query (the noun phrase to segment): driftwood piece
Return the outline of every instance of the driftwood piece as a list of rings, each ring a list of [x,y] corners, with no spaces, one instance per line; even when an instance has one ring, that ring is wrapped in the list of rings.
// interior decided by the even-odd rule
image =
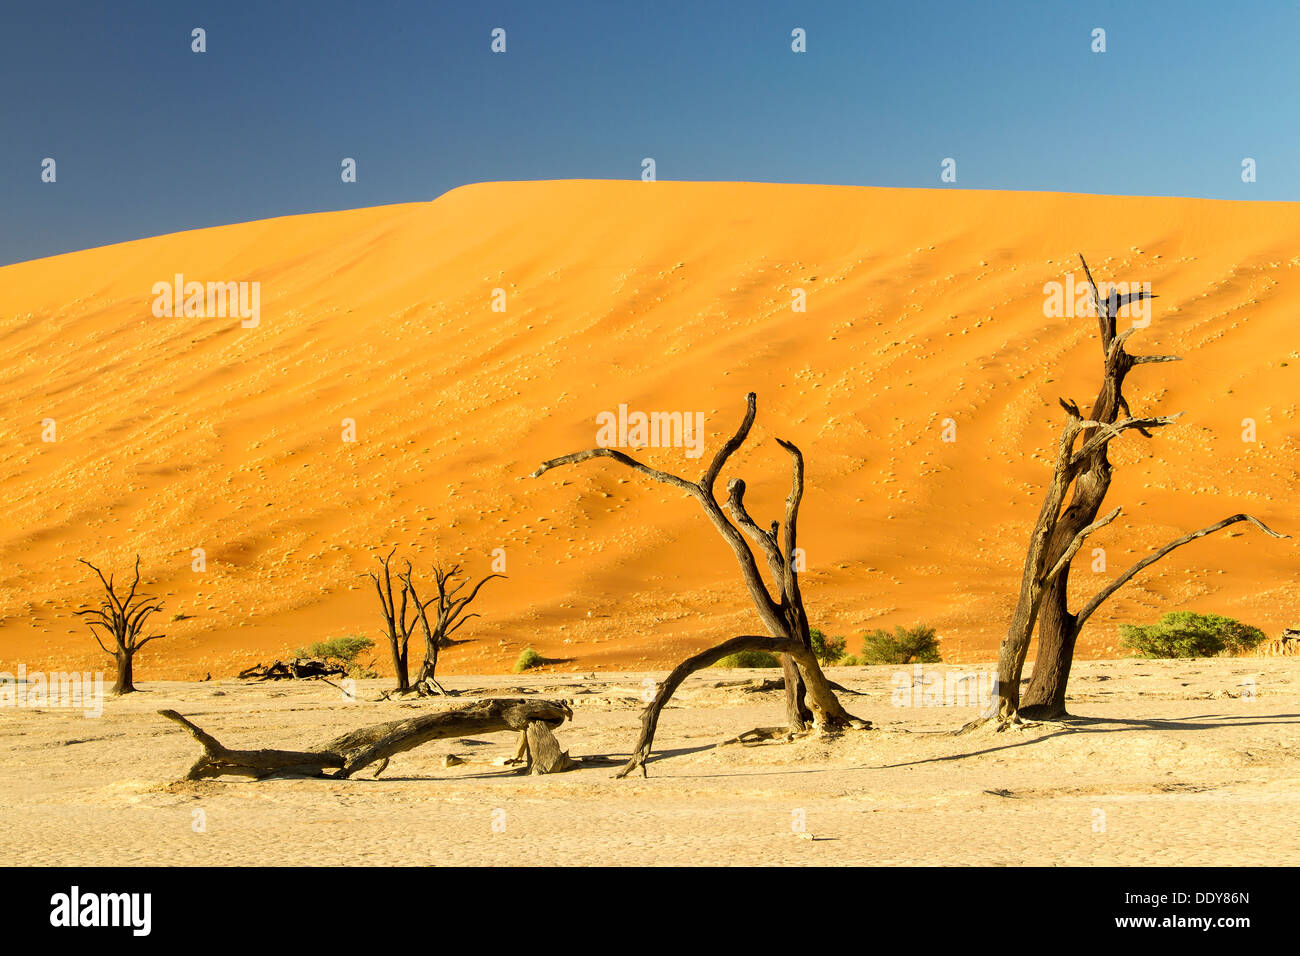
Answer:
[[[261,779],[275,775],[349,777],[370,764],[379,763],[378,775],[393,756],[433,740],[512,730],[526,734],[535,724],[546,731],[536,731],[538,753],[544,756],[529,762],[533,773],[557,772],[573,765],[561,751],[550,729],[573,717],[568,703],[542,700],[497,699],[480,701],[466,707],[368,726],[335,738],[306,751],[229,749],[175,710],[159,710],[160,715],[181,725],[205,751],[184,777],[193,780],[229,775]]]

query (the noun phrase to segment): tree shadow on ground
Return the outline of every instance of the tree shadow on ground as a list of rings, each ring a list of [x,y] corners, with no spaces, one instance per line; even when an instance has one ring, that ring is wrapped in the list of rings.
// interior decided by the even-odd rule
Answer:
[[[1146,719],[1102,718],[1070,715],[1057,720],[1029,723],[1025,729],[1041,726],[1058,725],[1060,729],[1044,735],[972,751],[892,764],[881,765],[878,769],[885,769],[955,761],[1028,746],[1071,734],[1124,733],[1136,730],[1155,731],[1195,731],[1256,726],[1281,726],[1300,723],[1300,714],[1282,714],[1269,717],[1244,717],[1238,718],[1220,714],[1208,714],[1188,718],[1168,719],[1150,718]],[[1212,723],[1199,723],[1195,721],[1217,721]],[[1016,733],[1024,731],[1004,731],[1004,733]]]

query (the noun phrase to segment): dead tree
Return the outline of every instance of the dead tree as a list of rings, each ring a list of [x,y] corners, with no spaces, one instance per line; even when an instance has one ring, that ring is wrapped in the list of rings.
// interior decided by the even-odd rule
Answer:
[[[410,691],[408,663],[408,650],[409,640],[419,618],[419,613],[413,611],[408,622],[408,600],[409,588],[405,586],[400,587],[400,605],[396,602],[391,577],[390,562],[396,547],[386,557],[377,559],[381,565],[381,572],[366,572],[367,576],[372,580],[380,600],[398,685],[395,692],[404,694]],[[407,575],[411,574],[409,560],[407,566]]]
[[[520,754],[528,772],[536,774],[558,772],[574,766],[567,753],[560,750],[551,730],[573,716],[571,708],[563,701],[508,699],[491,699],[453,710],[441,711],[365,727],[332,739],[306,751],[265,749],[255,750],[231,750],[174,710],[158,710],[160,715],[181,725],[200,745],[204,752],[184,777],[187,781],[230,775],[262,779],[280,775],[347,778],[374,762],[379,764],[374,776],[380,775],[392,757],[433,740],[513,730],[520,733]]]
[[[146,644],[166,635],[154,634],[143,638],[139,636],[147,619],[162,609],[162,603],[155,597],[136,594],[140,579],[139,570],[140,558],[137,553],[134,569],[134,577],[129,591],[124,598],[117,596],[112,573],[106,580],[99,568],[84,559],[78,559],[97,574],[106,592],[98,607],[76,611],[76,615],[89,617],[88,624],[96,641],[104,651],[116,660],[116,679],[111,691],[117,695],[134,692],[133,675],[134,655]],[[114,642],[111,651],[100,638],[99,629]]]
[[[991,715],[1001,727],[1020,722],[1021,716],[1041,718],[1064,714],[1064,697],[1075,644],[1080,628],[1103,602],[1138,573],[1182,545],[1239,521],[1248,521],[1274,537],[1283,537],[1249,515],[1238,514],[1175,540],[1133,566],[1100,591],[1077,613],[1070,613],[1066,596],[1071,562],[1088,536],[1120,516],[1120,507],[1098,518],[1113,475],[1107,452],[1111,441],[1130,430],[1151,438],[1151,429],[1171,424],[1180,416],[1134,417],[1122,392],[1126,374],[1136,365],[1177,361],[1177,355],[1132,355],[1124,349],[1136,326],[1117,333],[1117,320],[1120,308],[1149,296],[1144,290],[1122,296],[1113,291],[1103,301],[1084,258],[1080,256],[1098,319],[1104,361],[1102,386],[1086,420],[1074,402],[1060,400],[1068,416],[1058,447],[1052,480],[1030,539],[1017,604],[999,654],[997,695]],[[1021,676],[1032,634],[1041,613],[1039,653],[1023,708],[1020,699]]]
[[[347,670],[342,665],[325,659],[305,658],[295,658],[287,663],[277,660],[270,665],[264,666],[259,663],[237,673],[237,679],[262,681],[290,679],[323,679],[332,676],[346,676]]]
[[[779,521],[771,521],[770,530],[760,528],[744,508],[745,481],[735,477],[728,483],[725,507],[717,501],[713,488],[726,462],[740,448],[748,436],[756,415],[756,394],[746,395],[747,410],[739,429],[719,449],[701,478],[696,482],[649,467],[618,450],[597,447],[544,462],[531,476],[535,478],[554,468],[605,456],[657,481],[676,487],[694,497],[734,553],[751,598],[770,636],[739,636],[681,662],[669,675],[643,713],[641,732],[628,764],[617,774],[621,778],[639,767],[644,775],[659,715],[678,685],[691,673],[739,650],[764,650],[780,655],[785,678],[787,722],[794,732],[813,726],[824,731],[870,726],[846,712],[831,689],[811,649],[809,627],[795,569],[796,525],[804,488],[804,460],[795,444],[777,439],[792,459],[792,488],[786,500],[784,540]],[[766,560],[778,595],[774,598],[767,587],[746,536],[758,546]]]
[[[450,643],[450,636],[467,621],[481,615],[474,613],[462,616],[465,609],[476,597],[482,586],[490,579],[506,576],[494,573],[480,580],[467,595],[456,596],[472,580],[468,576],[455,585],[451,584],[462,572],[458,564],[445,571],[441,566],[435,566],[434,573],[437,594],[427,602],[421,602],[412,579],[410,567],[400,577],[406,589],[410,592],[425,639],[425,659],[412,687],[421,696],[447,693],[436,679],[436,669],[440,649]],[[427,616],[427,608],[436,603],[435,621],[431,625]]]

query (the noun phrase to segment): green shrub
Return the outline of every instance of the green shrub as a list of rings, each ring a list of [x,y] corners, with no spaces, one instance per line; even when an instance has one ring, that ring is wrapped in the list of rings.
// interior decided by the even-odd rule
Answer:
[[[778,657],[770,652],[762,650],[745,650],[725,657],[716,662],[714,666],[726,668],[771,668],[780,667],[780,662]]]
[[[939,663],[941,659],[939,652],[939,641],[933,628],[925,624],[910,628],[896,627],[893,635],[883,629],[877,629],[866,634],[864,639],[861,663],[876,664]]]
[[[380,675],[369,666],[373,660],[363,664],[356,659],[360,653],[374,646],[374,641],[361,635],[347,635],[315,643],[295,651],[294,656],[298,658],[315,658],[336,660],[342,663],[348,676],[360,679],[373,678]]]
[[[531,646],[522,651],[513,667],[514,673],[519,673],[544,665],[547,661],[536,651]]]
[[[293,653],[297,658],[324,658],[335,659],[350,664],[354,662],[358,654],[374,646],[374,641],[361,635],[347,635],[312,644]]]
[[[836,663],[840,666],[857,666],[862,663],[856,655],[847,654]]]
[[[828,637],[818,629],[814,628],[810,632],[812,650],[819,663],[825,666],[833,665],[841,661],[846,652],[846,637]]]
[[[1181,658],[1213,656],[1224,653],[1238,653],[1252,649],[1265,640],[1267,636],[1260,630],[1227,617],[1211,614],[1199,614],[1189,611],[1167,612],[1158,623],[1151,625],[1121,625],[1121,644],[1140,656],[1152,658]]]

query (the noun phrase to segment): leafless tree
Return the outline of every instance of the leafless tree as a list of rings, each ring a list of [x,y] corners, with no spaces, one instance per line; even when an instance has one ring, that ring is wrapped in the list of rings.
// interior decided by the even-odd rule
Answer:
[[[149,642],[165,635],[155,634],[143,638],[139,636],[148,618],[162,609],[161,601],[151,596],[138,594],[140,558],[137,554],[134,569],[134,576],[129,592],[121,598],[116,591],[112,574],[106,579],[100,569],[84,559],[78,560],[96,573],[104,588],[105,594],[97,607],[76,611],[77,616],[86,616],[93,635],[101,648],[116,660],[116,679],[111,691],[117,695],[134,692],[133,675],[134,655]],[[112,650],[100,639],[100,630],[113,642]]]
[[[409,564],[407,570],[399,576],[410,594],[425,638],[425,656],[421,669],[412,686],[422,696],[446,693],[435,677],[440,648],[447,645],[452,634],[471,618],[481,616],[476,613],[464,615],[464,610],[474,601],[483,585],[492,578],[504,578],[504,575],[494,573],[482,578],[466,595],[456,596],[472,579],[468,576],[453,584],[463,571],[458,564],[445,571],[439,564],[433,569],[437,594],[425,603],[419,599]],[[435,619],[431,625],[427,615],[428,608],[436,603]]]
[[[746,395],[747,410],[739,428],[719,449],[701,478],[695,482],[648,466],[619,451],[608,448],[594,448],[544,462],[531,477],[537,477],[554,468],[604,456],[658,481],[685,491],[699,502],[704,512],[734,552],[752,600],[770,636],[747,635],[734,638],[681,662],[667,677],[643,713],[641,733],[629,761],[617,776],[623,777],[639,767],[644,774],[660,712],[682,681],[691,673],[741,650],[764,650],[781,655],[785,680],[787,721],[794,732],[813,726],[826,731],[870,726],[847,713],[837,699],[812,652],[810,634],[795,567],[796,525],[804,488],[804,461],[801,451],[791,442],[776,440],[792,459],[792,486],[786,501],[784,537],[778,520],[771,521],[770,530],[759,527],[744,507],[745,481],[735,477],[728,483],[725,507],[715,496],[714,486],[727,460],[744,444],[756,417],[756,394]],[[767,562],[777,595],[768,590],[746,536],[757,545]]]
[[[380,601],[398,685],[395,692],[404,694],[410,692],[408,661],[408,650],[409,640],[419,618],[419,612],[408,608],[409,587],[399,586],[400,604],[395,600],[390,563],[396,547],[386,557],[378,558],[382,570],[365,573],[373,582]],[[406,574],[410,574],[410,564],[408,560]]]
[[[1066,688],[1078,631],[1101,604],[1137,574],[1182,545],[1244,520],[1274,537],[1283,537],[1250,515],[1237,514],[1174,540],[1134,565],[1101,590],[1076,613],[1068,611],[1067,590],[1071,562],[1088,536],[1115,520],[1122,511],[1118,507],[1098,518],[1113,475],[1107,452],[1111,441],[1132,430],[1150,439],[1153,429],[1171,424],[1181,415],[1134,417],[1122,392],[1126,374],[1136,365],[1177,361],[1177,355],[1129,355],[1124,346],[1137,327],[1117,332],[1119,309],[1148,295],[1144,290],[1122,296],[1113,291],[1103,300],[1085,260],[1080,256],[1098,319],[1104,361],[1102,386],[1086,419],[1075,403],[1061,399],[1068,418],[1058,445],[1052,480],[1030,539],[1017,604],[999,654],[997,695],[991,715],[1001,727],[1020,722],[1022,717],[1048,718],[1063,714]],[[1037,664],[1022,708],[1020,697],[1021,674],[1039,611],[1042,616]]]

